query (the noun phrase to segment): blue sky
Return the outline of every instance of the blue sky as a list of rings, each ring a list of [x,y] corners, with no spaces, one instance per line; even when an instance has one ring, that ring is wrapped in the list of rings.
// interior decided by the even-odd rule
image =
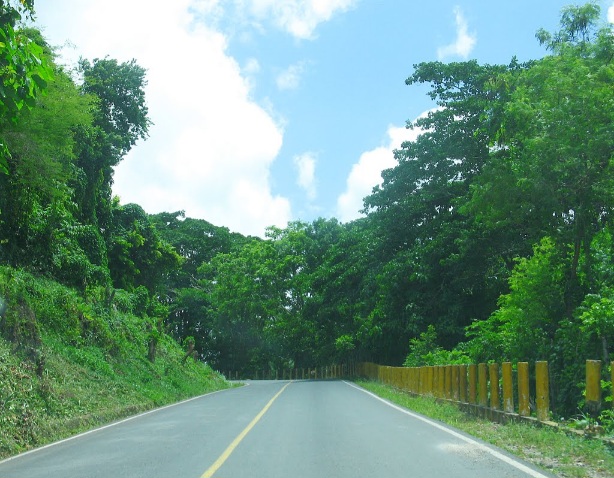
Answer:
[[[514,55],[523,60],[542,57],[545,53],[534,38],[537,29],[557,30],[560,10],[571,2],[567,0],[457,1],[361,0],[57,0],[51,2],[35,1],[37,24],[51,43],[59,47],[65,64],[72,65],[79,56],[91,59],[108,55],[123,62],[133,58],[148,71],[147,99],[153,124],[148,141],[139,143],[116,169],[114,191],[123,203],[136,202],[150,212],[185,210],[188,216],[201,218],[244,234],[263,235],[267,226],[285,227],[288,221],[335,217],[345,222],[359,217],[362,200],[381,179],[380,170],[394,166],[392,150],[417,133],[405,130],[404,125],[433,107],[423,86],[405,86],[415,63],[438,60],[446,62],[476,59],[481,63],[508,63]],[[604,21],[614,21],[614,0],[601,0]]]

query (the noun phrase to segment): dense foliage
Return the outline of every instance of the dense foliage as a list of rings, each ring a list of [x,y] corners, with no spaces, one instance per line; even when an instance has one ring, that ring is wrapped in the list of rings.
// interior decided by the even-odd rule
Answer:
[[[137,204],[122,205],[111,193],[114,168],[139,139],[146,139],[149,123],[144,95],[145,71],[133,61],[121,64],[109,58],[80,61],[80,82],[55,63],[53,53],[37,31],[16,28],[18,17],[1,15],[3,33],[28,46],[22,56],[9,57],[23,65],[9,65],[5,49],[0,55],[0,69],[23,72],[13,84],[27,109],[0,90],[0,136],[4,150],[0,167],[0,263],[52,278],[72,288],[89,301],[100,300],[110,308],[127,293],[149,336],[149,360],[154,361],[160,336],[169,332],[192,353],[219,369],[251,373],[353,360],[412,365],[455,361],[550,360],[557,385],[552,390],[554,407],[564,413],[577,407],[583,359],[610,360],[614,342],[614,172],[614,35],[611,25],[599,27],[600,7],[591,4],[563,9],[559,32],[539,31],[536,36],[547,52],[543,58],[524,63],[511,59],[508,65],[482,65],[475,61],[452,63],[429,62],[416,65],[406,84],[425,83],[437,107],[407,127],[419,128],[423,134],[394,153],[398,164],[383,173],[383,182],[364,200],[364,218],[346,224],[330,219],[291,223],[284,229],[270,228],[265,238],[245,237],[179,212],[148,215]],[[28,69],[33,55],[39,57],[42,70]],[[15,341],[5,321],[1,333]]]

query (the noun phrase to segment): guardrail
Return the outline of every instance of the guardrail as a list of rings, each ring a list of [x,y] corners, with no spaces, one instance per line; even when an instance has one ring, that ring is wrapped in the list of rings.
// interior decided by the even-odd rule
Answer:
[[[357,374],[371,380],[375,380],[413,394],[432,397],[456,403],[467,411],[498,421],[505,421],[511,418],[518,418],[548,422],[550,417],[549,402],[550,383],[547,362],[541,361],[534,364],[534,380],[530,377],[529,362],[518,362],[515,368],[511,362],[484,364],[407,367],[395,367],[383,366],[371,363],[362,363],[357,365]],[[597,411],[602,407],[601,361],[586,360],[586,406],[591,411]],[[612,380],[614,383],[614,362],[612,362]],[[532,391],[529,384],[534,384]]]
[[[353,377],[357,376],[357,366],[354,364],[335,364],[335,365],[306,368],[285,369],[277,370],[265,370],[252,372],[248,373],[232,371],[225,372],[224,375],[228,380],[244,380],[248,379],[255,380],[311,380],[334,379]]]

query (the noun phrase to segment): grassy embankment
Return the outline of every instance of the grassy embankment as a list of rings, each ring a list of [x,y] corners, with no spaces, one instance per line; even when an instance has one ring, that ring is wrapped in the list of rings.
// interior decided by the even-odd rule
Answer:
[[[40,279],[21,271],[0,267],[0,422],[0,459],[130,415],[229,386],[225,380],[207,366],[190,358],[184,361],[185,352],[175,341],[152,325],[156,322],[143,313],[134,314],[136,297],[119,291],[110,304],[106,291],[93,292],[86,300],[79,294],[54,282]],[[148,360],[149,346],[153,333],[156,341],[156,355],[154,363]]]
[[[614,478],[614,451],[598,440],[590,439],[579,436],[571,436],[559,430],[522,423],[510,423],[503,425],[465,414],[452,404],[438,402],[430,398],[412,396],[388,386],[373,382],[358,381],[359,385],[385,399],[421,414],[450,425],[482,440],[497,446],[560,477],[607,478]]]

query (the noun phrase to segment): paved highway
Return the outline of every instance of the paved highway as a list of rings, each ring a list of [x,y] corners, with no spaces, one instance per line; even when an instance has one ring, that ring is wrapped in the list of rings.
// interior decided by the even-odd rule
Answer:
[[[466,478],[545,478],[551,476],[459,432],[390,404],[349,383],[338,381],[322,381],[268,382],[251,382],[246,386],[208,395],[149,413],[7,460],[0,462],[0,478],[163,478],[347,478],[373,477]]]

